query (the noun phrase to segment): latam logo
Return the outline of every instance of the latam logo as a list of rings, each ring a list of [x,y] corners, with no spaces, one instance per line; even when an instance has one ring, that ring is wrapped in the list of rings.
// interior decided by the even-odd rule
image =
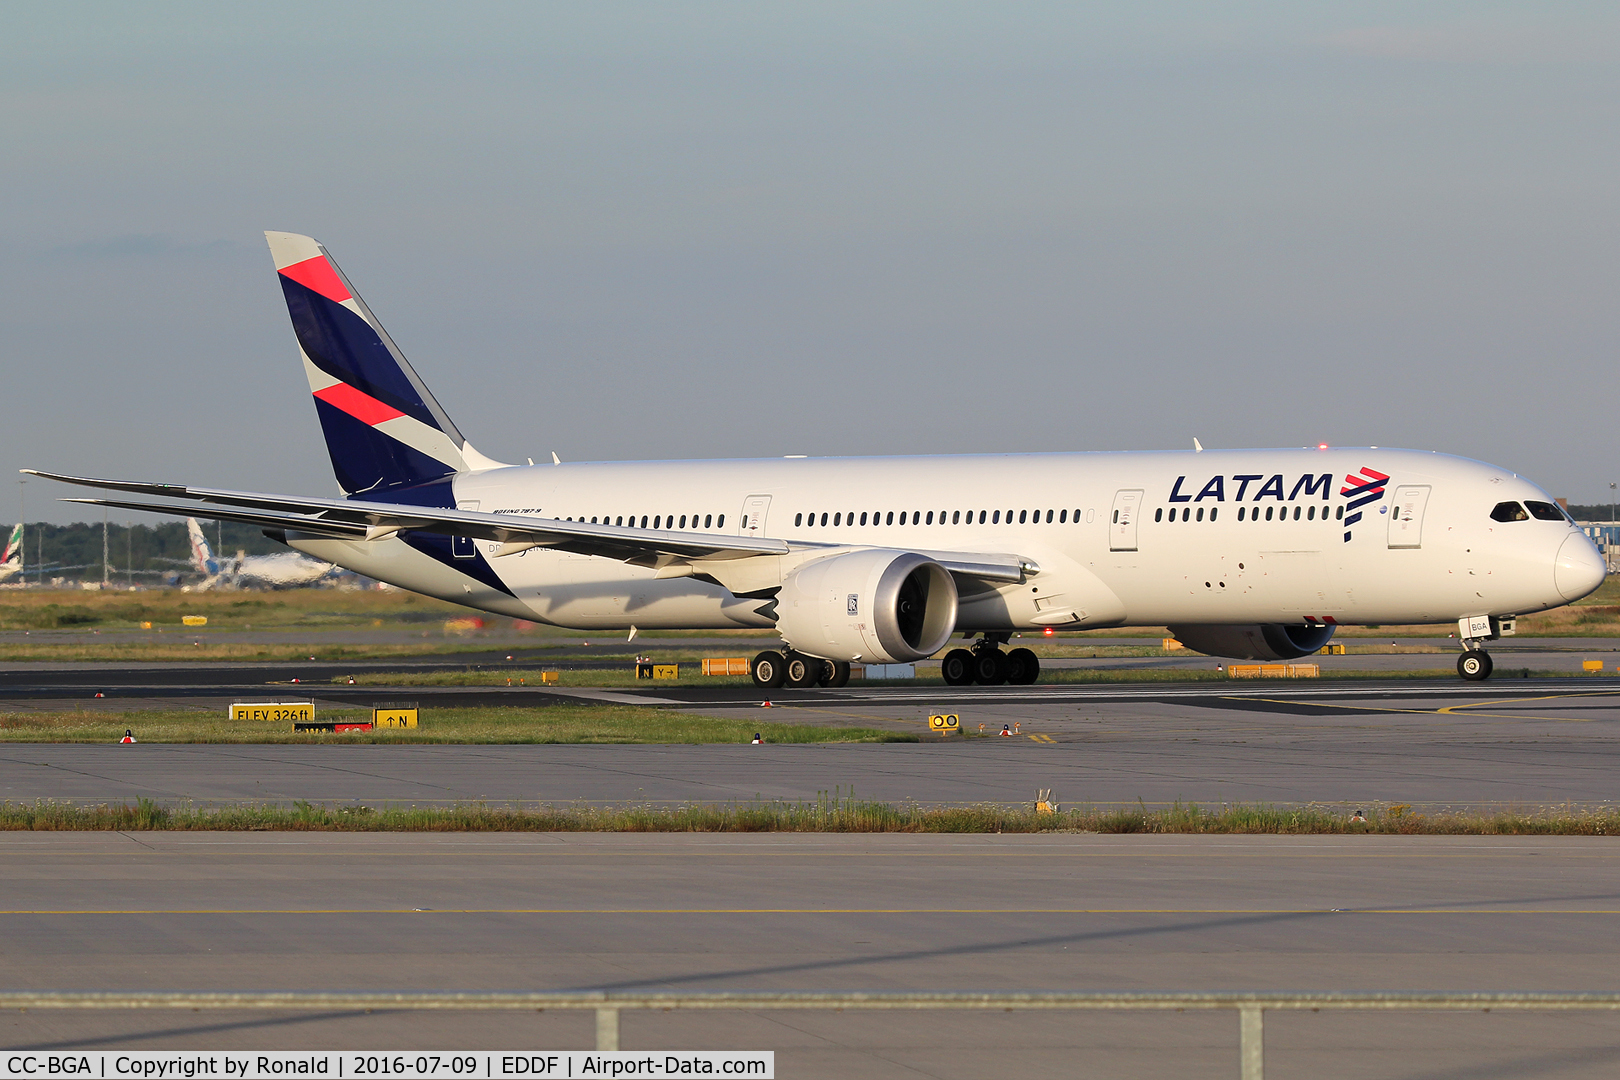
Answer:
[[[1185,475],[1178,477],[1168,498],[1169,503],[1198,503],[1208,499],[1218,502],[1226,502],[1228,498],[1228,486],[1232,487],[1231,501],[1242,502],[1247,498],[1257,503],[1269,497],[1281,501],[1296,501],[1303,497],[1307,499],[1319,494],[1324,501],[1328,499],[1332,477],[1331,473],[1306,474],[1295,480],[1290,488],[1283,474],[1274,474],[1268,478],[1263,474],[1234,474],[1229,477],[1218,475],[1213,477],[1195,494],[1183,490],[1187,479]]]
[[[1345,531],[1343,535],[1344,542],[1349,542],[1352,537],[1351,526],[1360,521],[1363,515],[1359,508],[1384,499],[1388,476],[1368,467],[1362,467],[1359,475],[1353,473],[1346,476],[1340,495],[1349,499],[1344,520]]]

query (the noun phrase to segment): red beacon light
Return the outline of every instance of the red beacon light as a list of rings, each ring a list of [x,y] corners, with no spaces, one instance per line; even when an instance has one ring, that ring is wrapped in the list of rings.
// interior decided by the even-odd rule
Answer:
[[[1324,443],[1320,443],[1317,447],[1318,450],[1324,450],[1328,449],[1328,444]]]
[[[1044,630],[1044,636],[1053,636],[1055,632],[1052,628],[1049,627]]]

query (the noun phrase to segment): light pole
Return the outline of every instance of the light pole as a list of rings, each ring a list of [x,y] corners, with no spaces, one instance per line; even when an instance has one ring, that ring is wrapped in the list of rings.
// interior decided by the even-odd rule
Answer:
[[[1611,516],[1609,520],[1611,523],[1615,521],[1615,504],[1617,483],[1612,481],[1609,485],[1611,492]]]
[[[19,534],[19,553],[21,562],[19,568],[19,581],[21,585],[26,586],[26,530],[25,491],[26,480],[19,479],[19,522],[21,530]]]

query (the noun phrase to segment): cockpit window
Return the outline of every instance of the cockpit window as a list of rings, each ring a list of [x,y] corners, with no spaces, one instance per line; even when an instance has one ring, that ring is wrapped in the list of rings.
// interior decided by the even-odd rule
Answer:
[[[1548,520],[1559,521],[1564,520],[1564,515],[1558,506],[1545,502],[1527,500],[1526,504],[1532,516],[1539,520]]]
[[[1527,520],[1530,516],[1518,502],[1499,502],[1490,513],[1491,518],[1500,522],[1507,522]]]

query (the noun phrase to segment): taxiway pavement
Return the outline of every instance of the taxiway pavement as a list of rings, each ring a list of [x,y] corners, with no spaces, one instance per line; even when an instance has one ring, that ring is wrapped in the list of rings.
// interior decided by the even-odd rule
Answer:
[[[1620,802],[1620,692],[1599,685],[1547,679],[1494,686],[1300,683],[1236,688],[1221,684],[1004,688],[870,688],[777,694],[773,709],[762,709],[755,693],[711,691],[615,692],[613,698],[658,702],[704,714],[775,722],[866,725],[921,733],[921,743],[745,745],[434,745],[0,744],[0,799],[132,800],[385,802],[650,803],[812,799],[836,791],[866,799],[944,804],[1029,802],[1037,788],[1050,788],[1066,803],[1395,803],[1432,807],[1532,807]],[[927,735],[927,716],[945,708],[957,712],[969,732],[1018,728],[1015,737],[964,738]],[[423,695],[427,725],[435,698]]]
[[[1612,990],[1620,953],[1620,848],[1612,838],[697,835],[31,834],[0,834],[6,883],[0,909],[0,979],[8,988],[71,989],[1487,989]],[[627,1014],[622,1025],[625,1048],[774,1048],[780,1077],[1229,1077],[1236,1074],[1236,1018],[1230,1014]],[[1271,1014],[1266,1021],[1269,1074],[1320,1078],[1611,1077],[1620,1066],[1620,1017],[1598,1014]],[[0,1042],[9,1048],[589,1048],[590,1014],[101,1013],[37,1010],[0,1016]]]

